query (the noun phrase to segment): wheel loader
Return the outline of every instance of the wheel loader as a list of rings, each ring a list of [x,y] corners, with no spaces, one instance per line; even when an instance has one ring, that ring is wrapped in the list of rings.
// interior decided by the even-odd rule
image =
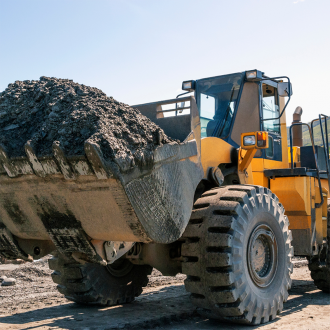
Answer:
[[[326,115],[321,115],[309,125],[301,122],[302,109],[298,107],[294,114],[293,123],[287,131],[285,110],[293,92],[289,77],[268,77],[258,69],[237,73],[182,82],[183,93],[174,99],[133,106],[161,127],[167,135],[179,142],[161,145],[154,149],[152,165],[115,172],[95,145],[85,141],[84,155],[68,156],[54,143],[52,156],[39,157],[26,145],[26,157],[11,158],[0,145],[0,255],[6,258],[18,258],[31,261],[52,253],[49,265],[53,272],[52,277],[60,292],[72,301],[83,304],[116,305],[133,301],[148,283],[148,276],[154,267],[165,275],[186,274],[185,286],[200,314],[216,319],[238,323],[259,324],[274,320],[282,310],[291,285],[292,256],[307,257],[314,284],[326,293],[330,293],[330,259],[329,255],[330,223],[327,203],[329,190],[329,147]],[[302,127],[307,127],[311,142],[311,146],[303,146]],[[313,144],[316,127],[321,131],[322,145]]]

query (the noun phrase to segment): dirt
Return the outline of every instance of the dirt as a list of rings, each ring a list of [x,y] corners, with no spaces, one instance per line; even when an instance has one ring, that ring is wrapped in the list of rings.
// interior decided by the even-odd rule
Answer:
[[[0,287],[0,329],[106,329],[175,329],[182,330],[217,329],[299,329],[330,329],[330,296],[323,293],[314,286],[305,260],[294,260],[293,283],[289,299],[281,315],[274,321],[257,327],[233,325],[205,319],[198,315],[195,307],[189,302],[189,294],[185,291],[183,283],[185,275],[179,274],[174,277],[162,276],[160,272],[154,270],[150,277],[150,282],[141,295],[133,303],[112,307],[84,306],[70,302],[59,293],[51,279],[46,257],[32,264],[12,265],[0,265],[0,275],[17,278],[17,285],[10,287]]]
[[[52,146],[54,142],[62,148],[67,156],[84,155],[84,142],[88,141],[97,144],[101,149],[105,158],[116,163],[121,170],[125,171],[137,165],[142,166],[152,162],[152,152],[157,145],[173,142],[170,138],[166,136],[162,129],[138,111],[123,103],[119,102],[112,97],[108,97],[101,90],[76,83],[71,80],[45,77],[41,77],[38,81],[17,81],[9,85],[0,95],[0,143],[5,149],[10,157],[25,156],[25,145],[28,141],[38,156],[52,155]]]

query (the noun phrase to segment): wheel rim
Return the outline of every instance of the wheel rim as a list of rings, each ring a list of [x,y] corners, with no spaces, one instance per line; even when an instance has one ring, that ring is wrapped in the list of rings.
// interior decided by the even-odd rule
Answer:
[[[250,236],[248,246],[247,255],[249,272],[252,280],[258,287],[264,288],[269,286],[272,282],[275,276],[277,268],[278,260],[278,253],[277,242],[274,234],[272,230],[269,226],[264,224],[256,227]]]
[[[133,269],[134,265],[127,259],[123,258],[123,259],[116,260],[115,262],[106,266],[107,269],[113,276],[118,277],[122,277],[126,275]]]

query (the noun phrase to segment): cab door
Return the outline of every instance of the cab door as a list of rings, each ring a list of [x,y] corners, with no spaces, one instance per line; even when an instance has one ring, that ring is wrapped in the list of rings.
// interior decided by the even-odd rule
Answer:
[[[282,151],[281,130],[280,119],[276,119],[272,120],[272,118],[278,118],[280,114],[279,99],[277,91],[277,83],[270,80],[267,80],[262,83],[260,87],[261,91],[261,123],[261,130],[267,131],[269,134],[269,148],[263,151],[263,158],[272,160],[277,161],[282,161]]]

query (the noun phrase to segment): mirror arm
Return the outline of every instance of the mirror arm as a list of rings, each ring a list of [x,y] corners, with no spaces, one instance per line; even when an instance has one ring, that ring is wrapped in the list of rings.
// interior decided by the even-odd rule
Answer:
[[[273,80],[280,79],[284,78],[288,80],[288,84],[290,91],[289,89],[289,94],[288,99],[282,111],[279,116],[280,117],[274,118],[262,119],[261,121],[273,120],[277,120],[281,118],[286,108],[290,101],[291,97],[291,85],[289,77],[285,76],[279,76],[281,77],[268,78],[264,78],[259,81],[269,80]]]

